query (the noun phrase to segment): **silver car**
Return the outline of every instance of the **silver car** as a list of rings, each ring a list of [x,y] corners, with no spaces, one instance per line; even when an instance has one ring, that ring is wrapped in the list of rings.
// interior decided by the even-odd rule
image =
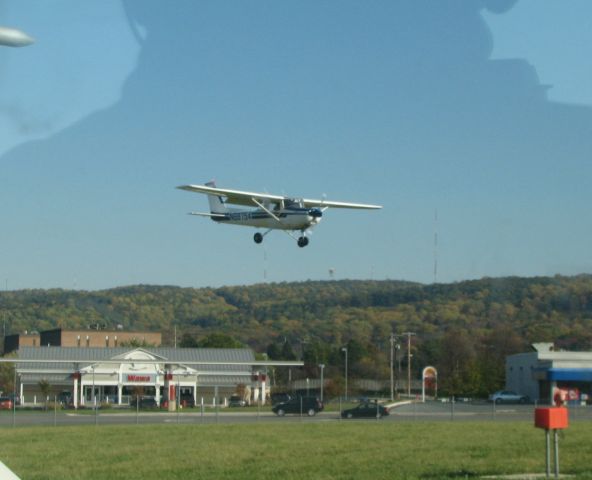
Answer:
[[[497,404],[506,403],[518,403],[523,404],[528,403],[529,397],[525,395],[522,395],[512,391],[498,391],[490,395],[488,400]]]

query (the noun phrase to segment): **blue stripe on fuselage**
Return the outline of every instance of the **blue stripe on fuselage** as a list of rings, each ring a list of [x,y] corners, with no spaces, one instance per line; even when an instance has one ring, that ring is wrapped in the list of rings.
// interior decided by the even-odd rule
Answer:
[[[273,217],[269,213],[262,211],[243,211],[239,212],[235,212],[225,213],[223,217],[218,214],[214,217],[211,217],[213,221],[219,222],[228,221],[239,221],[258,220],[269,219]],[[274,214],[279,218],[286,218],[289,216],[308,214],[309,209],[305,208],[289,208],[290,212],[285,210],[276,214],[274,211]]]

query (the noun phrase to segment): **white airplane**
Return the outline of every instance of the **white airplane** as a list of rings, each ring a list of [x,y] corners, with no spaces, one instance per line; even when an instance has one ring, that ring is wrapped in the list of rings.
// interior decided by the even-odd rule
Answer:
[[[330,208],[371,209],[379,209],[383,206],[320,200],[314,200],[219,188],[216,187],[214,182],[210,182],[203,185],[181,185],[176,188],[208,195],[210,213],[191,212],[189,214],[209,217],[215,222],[228,224],[248,226],[267,229],[264,233],[258,232],[254,234],[254,241],[258,244],[262,242],[265,235],[275,229],[283,230],[295,239],[291,231],[300,231],[300,235],[297,239],[298,247],[305,247],[309,242],[306,232],[321,221],[324,211]],[[229,208],[227,204],[255,207],[250,209]]]

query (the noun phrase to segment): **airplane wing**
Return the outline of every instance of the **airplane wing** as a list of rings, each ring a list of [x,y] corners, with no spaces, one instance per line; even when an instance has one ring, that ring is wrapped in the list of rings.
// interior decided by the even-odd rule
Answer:
[[[278,203],[289,197],[287,197],[262,193],[251,192],[220,188],[204,185],[182,185],[177,187],[177,188],[198,193],[221,196],[226,197],[226,203],[238,205],[251,206],[251,207],[258,206],[257,202],[262,203],[269,202]]]
[[[198,193],[221,196],[226,197],[226,203],[248,206],[256,206],[260,207],[262,203],[270,202],[278,204],[280,202],[293,199],[293,197],[284,196],[220,188],[206,185],[182,185],[177,188]],[[360,209],[382,209],[380,205],[363,204],[343,202],[320,200],[306,199],[302,199],[303,206],[307,208],[317,207],[322,208],[337,208]]]
[[[360,209],[381,209],[383,206],[378,205],[341,202],[321,200],[303,199],[302,201],[305,207],[309,208],[313,207],[328,208],[337,208]]]

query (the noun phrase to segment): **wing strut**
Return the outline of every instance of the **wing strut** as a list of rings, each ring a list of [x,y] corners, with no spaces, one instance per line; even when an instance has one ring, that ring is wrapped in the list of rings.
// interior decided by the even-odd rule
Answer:
[[[260,208],[270,215],[273,219],[277,221],[278,223],[283,225],[283,223],[280,218],[276,216],[273,212],[266,207],[260,202],[257,199],[253,198],[251,200]]]

